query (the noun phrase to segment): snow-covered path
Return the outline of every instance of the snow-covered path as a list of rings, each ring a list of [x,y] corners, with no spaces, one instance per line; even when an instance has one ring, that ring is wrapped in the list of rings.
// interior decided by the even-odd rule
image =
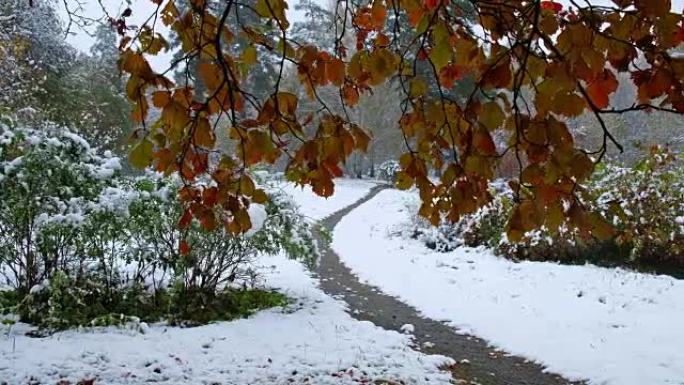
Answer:
[[[587,378],[594,384],[627,385],[684,384],[684,359],[681,353],[684,345],[684,282],[671,278],[589,266],[565,266],[551,263],[513,262],[498,258],[484,250],[463,248],[451,253],[436,253],[426,248],[419,242],[394,235],[395,227],[408,219],[406,202],[416,198],[413,194],[394,190],[387,190],[341,219],[333,234],[333,248],[360,279],[378,287],[387,293],[398,297],[432,319],[445,321],[462,332],[474,334],[511,353],[528,357],[569,378]]]
[[[560,376],[545,371],[543,367],[521,357],[505,354],[492,348],[484,340],[471,336],[456,333],[453,328],[438,321],[424,317],[414,308],[372,286],[360,282],[341,261],[339,257],[332,249],[327,249],[318,267],[322,290],[330,295],[342,298],[348,304],[354,318],[371,322],[386,329],[412,334],[414,346],[427,353],[444,355],[453,358],[458,363],[451,366],[455,383],[464,384],[495,385],[504,384],[545,385],[567,385],[572,382]],[[331,232],[341,219],[383,190],[383,186],[378,186],[360,201],[324,219],[321,223]],[[343,240],[350,243],[357,242],[355,238]]]

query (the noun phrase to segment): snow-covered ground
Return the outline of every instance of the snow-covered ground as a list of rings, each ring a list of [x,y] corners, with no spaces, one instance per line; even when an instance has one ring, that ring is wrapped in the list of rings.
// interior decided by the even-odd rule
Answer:
[[[344,179],[335,180],[335,192],[331,197],[325,198],[319,196],[312,192],[311,188],[307,186],[303,187],[287,182],[278,182],[274,186],[283,190],[284,192],[293,197],[294,201],[298,203],[304,213],[313,220],[320,220],[347,206],[351,205],[366,195],[372,187],[376,186],[377,182],[366,180]]]
[[[173,385],[188,384],[286,384],[290,383],[335,384],[361,383],[365,380],[403,380],[410,384],[448,384],[451,377],[437,368],[448,361],[446,357],[425,355],[409,349],[410,337],[352,319],[345,311],[342,303],[325,295],[300,264],[279,255],[262,259],[265,282],[268,286],[279,288],[298,301],[291,308],[262,311],[250,318],[192,328],[178,328],[153,325],[144,333],[116,328],[103,328],[86,331],[65,331],[46,338],[32,338],[21,335],[25,325],[15,325],[11,331],[6,326],[0,338],[0,383],[28,385],[30,377],[42,384],[54,384],[63,378],[73,384],[82,379],[97,378],[96,384],[139,384],[151,382]]]
[[[451,253],[438,253],[428,249],[418,241],[400,238],[395,230],[408,220],[407,202],[417,199],[413,193],[386,190],[342,219],[333,233],[333,247],[343,260],[361,279],[379,287],[418,309],[427,317],[446,321],[463,332],[474,334],[511,353],[522,355],[546,365],[550,370],[574,379],[588,379],[595,384],[628,385],[684,384],[684,281],[665,276],[657,276],[591,266],[567,266],[550,263],[528,262],[515,263],[499,258],[482,249],[461,248]]]
[[[165,384],[284,384],[291,383],[348,384],[376,380],[401,380],[411,384],[448,384],[451,376],[438,368],[452,361],[446,357],[423,354],[410,349],[411,337],[377,327],[370,323],[354,320],[345,311],[344,303],[327,296],[301,264],[279,256],[264,256],[259,261],[264,286],[277,288],[297,301],[285,309],[278,308],[260,312],[250,318],[192,328],[168,327],[160,324],[142,328],[144,332],[113,327],[61,332],[46,338],[31,338],[24,335],[29,326],[21,324],[0,326],[0,383],[27,384],[32,378],[35,383],[55,383],[63,379],[75,383],[82,379],[98,378],[96,383],[112,385],[154,382]],[[320,219],[362,198],[374,184],[370,182],[340,180],[335,197],[327,200],[289,184],[281,184],[282,188],[293,195],[305,214],[314,219]]]

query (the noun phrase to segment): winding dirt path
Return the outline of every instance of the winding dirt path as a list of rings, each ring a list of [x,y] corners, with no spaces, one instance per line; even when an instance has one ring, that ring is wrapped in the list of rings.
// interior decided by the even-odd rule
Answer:
[[[459,363],[450,368],[457,383],[466,384],[499,385],[555,385],[582,384],[582,382],[571,382],[556,374],[545,372],[542,366],[520,357],[510,355],[492,348],[483,340],[476,337],[457,333],[455,329],[441,322],[422,317],[418,311],[395,298],[382,293],[380,289],[360,282],[342,262],[333,250],[328,248],[323,254],[318,271],[322,289],[328,294],[344,300],[349,306],[351,315],[356,319],[369,321],[386,329],[400,331],[402,325],[411,324],[415,326],[415,349],[431,354],[441,354],[452,358]],[[371,199],[387,186],[376,186],[364,198],[323,220],[321,225],[331,232],[342,218],[357,207]],[[506,323],[502,321],[502,327],[506,327]]]

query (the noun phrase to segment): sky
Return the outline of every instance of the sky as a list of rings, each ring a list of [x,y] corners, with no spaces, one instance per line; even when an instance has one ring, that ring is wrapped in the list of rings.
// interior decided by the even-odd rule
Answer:
[[[103,19],[104,15],[103,6],[109,16],[115,17],[128,7],[132,9],[132,14],[128,21],[128,25],[138,25],[145,21],[149,16],[153,14],[157,6],[150,0],[86,0],[81,2],[83,3],[82,8],[78,13],[93,19]],[[69,35],[66,40],[70,44],[83,52],[87,53],[94,42],[93,37],[87,32],[77,27],[72,27]],[[155,70],[162,71],[171,59],[172,53],[160,54],[155,57],[151,58],[150,61]],[[290,8],[287,13],[288,18],[291,22],[300,19],[303,15],[293,9],[297,0],[289,0]],[[61,0],[56,2],[59,14],[66,23],[68,19],[68,15]],[[74,0],[66,0],[72,6],[77,2]],[[328,0],[313,0],[319,3],[323,4]]]
[[[126,7],[130,7],[133,12],[129,20],[129,24],[138,24],[142,22],[154,12],[156,5],[150,0],[87,0],[81,2],[84,3],[81,14],[98,19],[103,17],[103,11],[99,3],[101,2],[109,14],[113,16],[119,15]],[[88,52],[90,47],[94,41],[92,37],[82,30],[73,27],[71,33],[66,40],[72,45],[84,52]],[[158,70],[162,70],[162,66],[170,61],[170,54],[165,54],[153,59],[151,64]],[[292,9],[297,0],[289,0],[290,8],[287,13],[289,21],[294,21],[303,16]],[[672,0],[673,8],[675,11],[682,12],[684,5],[684,0]],[[615,4],[610,0],[589,0],[592,4],[599,5],[610,5]],[[62,17],[66,20],[66,13],[60,0],[58,7]],[[571,4],[569,0],[555,0],[567,6]],[[325,4],[328,0],[314,0],[321,4]],[[75,0],[67,0],[67,3],[75,4]],[[576,2],[581,3],[588,1],[586,0],[576,0]]]

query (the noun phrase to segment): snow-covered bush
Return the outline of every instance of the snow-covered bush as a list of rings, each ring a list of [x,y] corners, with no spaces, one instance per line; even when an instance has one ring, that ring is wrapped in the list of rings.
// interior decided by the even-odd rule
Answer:
[[[496,194],[491,202],[474,213],[463,218],[458,224],[465,244],[472,246],[486,245],[487,247],[496,248],[500,245],[505,236],[505,227],[513,205],[513,198],[509,189]]]
[[[83,256],[88,243],[82,232],[91,214],[100,211],[99,195],[104,188],[112,183],[113,178],[121,166],[117,158],[97,155],[82,138],[65,129],[46,124],[34,129],[19,126],[6,119],[0,125],[0,256],[4,268],[3,272],[10,275],[16,285],[25,291],[49,277],[59,270],[72,270],[75,275],[85,270]]]
[[[671,154],[656,151],[634,167],[628,168],[612,164],[603,165],[589,182],[582,198],[588,210],[602,215],[614,227],[614,237],[606,242],[580,233],[578,229],[562,225],[558,232],[552,233],[544,228],[526,234],[522,242],[510,243],[504,239],[499,245],[499,251],[508,256],[529,259],[590,261],[598,263],[620,264],[625,263],[640,266],[658,265],[662,263],[684,265],[684,177],[684,172],[681,161],[676,160]]]
[[[412,215],[409,226],[401,231],[404,235],[420,241],[425,244],[428,248],[441,252],[450,252],[463,244],[463,239],[459,228],[459,224],[453,224],[448,221],[444,221],[437,226],[432,226],[428,221],[421,217],[416,215]],[[411,207],[408,211],[412,211]]]
[[[198,221],[194,220],[184,230],[177,226],[184,209],[176,199],[179,183],[169,178],[150,175],[137,179],[132,183],[136,198],[128,208],[130,219],[128,241],[130,258],[138,263],[137,275],[149,269],[168,271],[171,280],[180,281],[186,286],[214,290],[226,284],[251,281],[255,276],[250,263],[260,254],[272,254],[282,250],[293,258],[310,264],[317,259],[319,252],[310,226],[288,197],[273,192],[266,206],[254,204],[248,209],[254,227],[244,235],[235,236],[222,229],[206,232]]]
[[[105,324],[128,320],[120,314],[155,320],[161,317],[178,321],[190,316],[207,306],[221,306],[220,310],[206,312],[200,320],[205,321],[208,314],[227,319],[232,314],[245,315],[250,306],[269,306],[283,300],[281,295],[264,291],[249,293],[244,288],[252,288],[255,276],[252,263],[259,254],[283,252],[307,264],[313,264],[320,253],[310,225],[286,196],[274,193],[268,204],[249,206],[253,229],[238,237],[222,229],[207,231],[195,220],[181,229],[178,224],[184,210],[177,198],[180,181],[152,173],[134,178],[119,176],[120,160],[108,155],[100,156],[80,137],[65,129],[47,124],[30,129],[3,118],[0,128],[0,274],[23,297],[16,309],[23,319],[51,329],[77,325]]]
[[[656,148],[652,150],[652,154],[632,168],[626,168],[609,165],[600,170],[591,188],[598,193],[593,204],[615,227],[617,231],[615,242],[628,250],[630,260],[642,262],[663,262],[684,264],[684,162],[668,152]]]
[[[397,173],[401,171],[401,167],[398,161],[394,160],[388,160],[381,163],[378,167],[377,174],[379,179],[390,182],[395,182]]]
[[[473,214],[464,217],[456,224],[445,223],[433,228],[427,222],[415,222],[412,226],[413,237],[420,239],[429,247],[441,251],[448,251],[461,243],[471,246],[487,246],[508,257],[520,259],[570,261],[618,264],[651,265],[662,263],[684,265],[684,165],[671,154],[656,151],[634,167],[627,168],[612,164],[602,165],[592,179],[580,190],[582,202],[588,211],[601,214],[613,226],[615,235],[612,240],[602,241],[565,224],[555,232],[543,227],[525,234],[521,242],[511,242],[507,239],[505,226],[513,207],[511,191],[498,185],[493,187],[497,192],[493,201]]]

